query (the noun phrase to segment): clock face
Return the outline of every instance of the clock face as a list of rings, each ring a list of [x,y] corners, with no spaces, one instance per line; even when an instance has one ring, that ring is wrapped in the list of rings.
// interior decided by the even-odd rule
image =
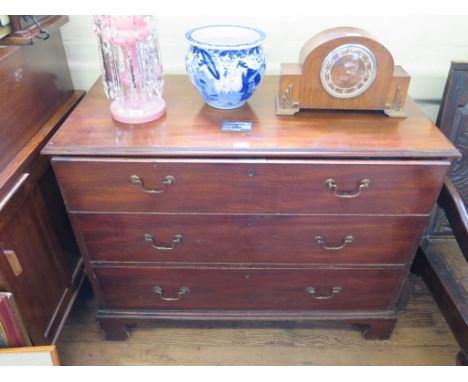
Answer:
[[[368,48],[363,45],[357,44],[346,44],[337,47],[328,54],[322,64],[320,74],[321,83],[326,91],[332,96],[338,98],[350,98],[358,96],[367,90],[371,85],[375,79],[377,68],[375,56]]]

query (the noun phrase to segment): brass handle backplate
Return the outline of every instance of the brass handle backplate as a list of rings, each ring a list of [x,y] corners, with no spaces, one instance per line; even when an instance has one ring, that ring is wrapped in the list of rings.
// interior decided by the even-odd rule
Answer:
[[[188,294],[190,291],[191,290],[187,287],[181,287],[179,290],[177,297],[165,297],[163,296],[164,292],[162,288],[159,286],[155,286],[152,290],[154,293],[159,294],[160,298],[165,301],[177,301],[181,299],[184,294]]]
[[[357,186],[357,190],[353,192],[343,192],[339,193],[338,191],[338,187],[334,179],[330,178],[325,181],[325,186],[333,191],[333,194],[335,197],[345,199],[354,198],[360,195],[362,191],[362,190],[367,189],[370,187],[370,180],[368,179],[364,179],[358,182]]]
[[[354,237],[350,235],[348,236],[347,236],[343,239],[341,244],[337,245],[330,245],[326,244],[326,242],[323,236],[317,236],[313,239],[319,246],[326,250],[340,250],[344,248],[353,242],[354,238]]]
[[[157,194],[162,193],[166,190],[167,186],[171,185],[175,183],[175,177],[169,175],[164,178],[162,184],[162,188],[160,189],[149,189],[145,187],[143,179],[140,176],[136,175],[132,175],[128,178],[131,184],[140,186],[141,190],[147,193],[153,194]]]
[[[172,243],[170,246],[160,245],[156,244],[154,235],[152,235],[148,233],[147,233],[145,234],[144,235],[144,240],[147,242],[151,243],[151,247],[158,250],[162,251],[166,251],[175,249],[178,245],[182,243],[183,239],[183,236],[178,234],[173,236]]]
[[[305,292],[312,296],[314,299],[321,300],[328,300],[332,299],[335,295],[339,294],[342,290],[342,288],[340,287],[334,287],[331,289],[331,293],[328,295],[322,296],[318,296],[316,295],[316,291],[314,287],[307,287],[305,290]]]

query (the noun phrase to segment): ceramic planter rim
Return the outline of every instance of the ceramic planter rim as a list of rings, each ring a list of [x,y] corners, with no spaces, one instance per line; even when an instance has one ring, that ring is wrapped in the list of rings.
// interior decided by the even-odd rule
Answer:
[[[266,33],[256,28],[246,26],[230,24],[215,24],[211,25],[207,25],[198,27],[190,30],[186,32],[185,37],[190,43],[190,44],[203,49],[220,50],[239,50],[248,49],[260,46],[266,39]],[[258,34],[258,38],[252,42],[239,44],[211,44],[206,42],[202,42],[197,40],[192,37],[192,34],[197,31],[204,29],[214,28],[218,28],[223,27],[235,28],[253,31]]]

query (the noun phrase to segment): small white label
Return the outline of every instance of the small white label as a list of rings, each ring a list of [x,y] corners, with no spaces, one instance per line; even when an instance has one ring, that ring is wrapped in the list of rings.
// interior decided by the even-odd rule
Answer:
[[[247,148],[249,147],[249,143],[247,142],[234,142],[233,145],[234,148]]]
[[[351,37],[357,36],[360,37],[362,36],[361,33],[355,32],[348,32],[350,33],[345,33],[346,36]]]
[[[246,122],[228,121],[224,121],[222,124],[222,130],[227,131],[252,131],[253,123],[251,122]]]

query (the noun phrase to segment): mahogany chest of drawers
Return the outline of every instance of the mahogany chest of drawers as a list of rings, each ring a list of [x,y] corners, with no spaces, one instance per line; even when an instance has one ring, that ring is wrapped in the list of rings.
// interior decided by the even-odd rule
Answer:
[[[113,121],[99,81],[42,152],[50,156],[98,302],[97,321],[108,339],[127,338],[127,326],[146,320],[165,319],[188,320],[339,320],[361,325],[367,338],[389,338],[396,321],[396,304],[421,236],[452,160],[459,153],[410,99],[406,106],[407,118],[398,119],[371,112],[303,112],[293,117],[275,116],[273,99],[278,78],[266,77],[248,105],[236,110],[215,110],[204,104],[185,76],[167,76],[165,94],[169,112],[163,119],[145,125],[129,126]],[[253,122],[252,131],[236,132],[221,129],[225,122]]]

